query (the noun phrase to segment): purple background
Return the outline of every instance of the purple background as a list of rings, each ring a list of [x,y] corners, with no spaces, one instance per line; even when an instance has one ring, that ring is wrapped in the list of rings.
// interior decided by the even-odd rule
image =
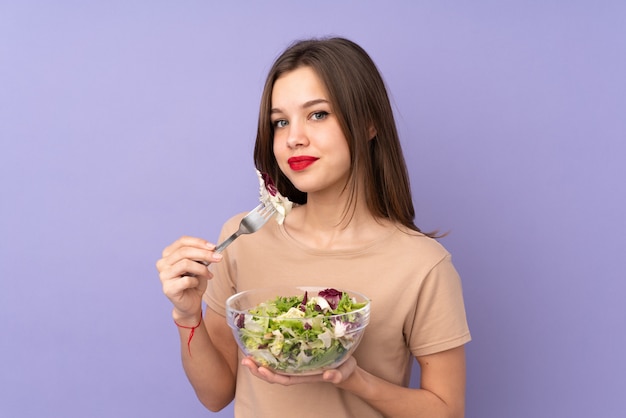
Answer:
[[[232,417],[231,408],[214,415],[202,408],[184,377],[170,304],[162,294],[154,265],[163,247],[184,233],[215,239],[225,218],[255,206],[258,190],[251,157],[262,81],[274,57],[294,38],[338,33],[358,41],[378,63],[392,94],[415,194],[419,226],[452,231],[442,242],[452,253],[463,280],[473,340],[468,346],[468,418],[589,417],[625,417],[626,276],[623,265],[626,247],[625,196],[626,116],[626,3],[622,1],[375,1],[258,2],[160,1],[26,1],[0,2],[0,417]]]

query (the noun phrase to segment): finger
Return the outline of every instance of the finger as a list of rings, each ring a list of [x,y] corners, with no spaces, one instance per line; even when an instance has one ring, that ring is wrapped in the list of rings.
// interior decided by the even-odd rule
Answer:
[[[323,373],[323,380],[330,383],[337,384],[342,382],[343,378],[342,373],[337,370],[328,370]]]
[[[286,386],[292,384],[287,376],[278,375],[272,372],[268,369],[264,367],[257,367],[252,360],[243,364],[249,368],[252,374],[261,379],[269,383],[275,384],[275,383],[284,385]]]
[[[274,373],[269,369],[262,366],[258,368],[258,373],[267,381],[271,383],[280,384],[285,386],[304,383],[311,383],[323,381],[322,375],[292,376],[278,374]]]
[[[197,293],[197,295],[201,297],[204,293],[206,289],[208,280],[205,278],[189,276],[185,276],[163,283],[163,292],[168,298],[174,302],[177,301],[181,301],[185,294],[192,291]]]
[[[218,262],[224,257],[220,254],[206,248],[188,247],[181,247],[176,253],[176,257],[194,260],[206,266],[214,262]]]
[[[196,288],[199,286],[201,279],[197,277],[191,276],[185,276],[170,280],[164,281],[162,286],[164,294],[169,298],[175,298],[179,296],[186,290]]]
[[[162,257],[166,258],[178,249],[182,247],[194,247],[206,249],[214,249],[215,247],[214,243],[209,243],[207,240],[200,238],[188,236],[182,236],[173,243],[164,249],[162,253]]]
[[[205,270],[209,264],[221,261],[223,257],[222,255],[214,252],[205,248],[189,247],[179,248],[168,256],[157,261],[157,270],[160,272],[170,269],[185,260],[191,260],[201,264]]]
[[[250,357],[247,357],[242,360],[241,364],[249,369],[251,373],[257,377],[267,381],[274,384],[273,379],[274,374],[269,370],[263,367],[259,367]]]
[[[205,248],[189,247],[181,247],[161,261],[157,263],[157,268],[164,269],[181,261],[187,259],[192,260],[207,266],[214,262],[218,262],[222,259],[222,255],[214,252]]]
[[[241,364],[247,367],[253,375],[269,383],[280,384],[286,386],[303,383],[319,382],[323,380],[321,375],[301,376],[290,376],[273,373],[270,369],[262,366],[258,367],[254,361],[249,357],[243,359]]]
[[[334,384],[338,384],[342,382],[348,378],[354,371],[356,367],[357,363],[354,357],[350,356],[342,365],[335,369],[327,370],[322,375],[324,381],[329,382]]]
[[[192,276],[210,279],[213,277],[207,266],[189,259],[182,259],[160,272],[160,277],[161,281],[165,281],[174,279],[185,276]]]

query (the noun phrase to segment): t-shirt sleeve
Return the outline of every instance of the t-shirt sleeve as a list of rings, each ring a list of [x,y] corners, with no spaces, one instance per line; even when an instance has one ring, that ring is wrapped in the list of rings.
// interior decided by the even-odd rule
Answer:
[[[414,356],[420,356],[432,354],[454,348],[469,342],[471,338],[467,322],[461,282],[459,275],[452,263],[449,253],[430,270],[420,286],[415,313],[409,334],[409,347]]]

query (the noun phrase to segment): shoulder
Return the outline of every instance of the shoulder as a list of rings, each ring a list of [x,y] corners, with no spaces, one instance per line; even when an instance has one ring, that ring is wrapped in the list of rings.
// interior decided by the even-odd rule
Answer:
[[[226,230],[227,231],[231,231],[231,233],[235,231],[238,228],[239,224],[243,218],[247,213],[246,212],[242,212],[237,214],[230,217],[230,218],[226,220],[222,226],[222,234],[224,234]]]
[[[398,249],[403,253],[414,255],[418,254],[424,257],[435,260],[440,260],[447,257],[451,257],[448,251],[439,241],[424,234],[423,233],[412,230],[401,225],[396,225],[397,232],[393,236],[393,246]]]

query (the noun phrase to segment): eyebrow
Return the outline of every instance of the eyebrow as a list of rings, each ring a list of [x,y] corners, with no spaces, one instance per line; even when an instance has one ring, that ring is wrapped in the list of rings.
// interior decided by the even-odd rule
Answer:
[[[315,99],[305,102],[301,107],[304,109],[317,105],[321,103],[329,104],[330,103],[328,100],[319,98],[321,99]],[[273,108],[270,110],[270,114],[281,113],[282,111],[278,108]]]

